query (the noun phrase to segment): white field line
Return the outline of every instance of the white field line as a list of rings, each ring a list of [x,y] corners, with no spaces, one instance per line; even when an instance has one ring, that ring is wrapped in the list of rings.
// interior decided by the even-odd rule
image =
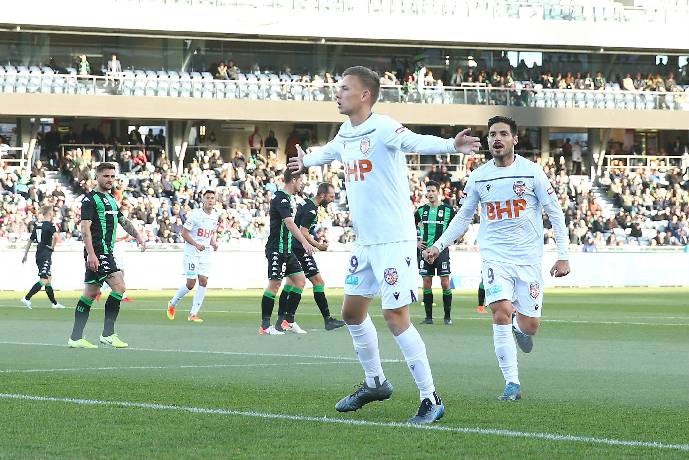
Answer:
[[[584,320],[556,319],[543,319],[542,317],[541,322],[548,323],[548,322],[559,323],[584,324],[621,325],[650,326],[689,326],[689,323],[665,323],[629,321],[606,321]],[[240,314],[257,315],[256,311],[218,310],[204,310],[205,313]],[[689,320],[689,316],[685,317],[668,316],[670,317],[660,316],[654,317],[648,316],[646,317],[637,317],[633,319],[652,319],[665,320],[678,319]],[[487,321],[492,318],[488,315],[481,317],[464,317],[454,318],[455,321],[474,320]],[[150,308],[133,308],[132,311],[151,311],[164,312],[164,309]],[[298,316],[321,316],[320,313],[304,312],[299,312]],[[27,309],[23,306],[9,305],[0,305],[0,308],[12,308]],[[368,313],[372,317],[382,318],[383,314],[378,314]],[[309,329],[309,331],[316,332],[321,332],[324,330],[314,329]]]
[[[455,433],[487,435],[514,438],[536,439],[557,442],[573,442],[595,444],[611,446],[689,451],[689,444],[672,444],[650,441],[624,440],[583,436],[554,434],[548,433],[515,431],[511,430],[471,427],[458,427],[439,425],[412,425],[407,423],[391,422],[377,422],[373,421],[299,415],[267,413],[216,408],[208,408],[125,401],[112,401],[39,396],[22,394],[0,393],[0,399],[42,402],[53,402],[87,406],[109,406],[156,410],[183,412],[196,414],[249,417],[271,420],[282,420],[371,427],[391,428],[407,430],[420,430]]]
[[[313,355],[299,354],[275,353],[241,352],[230,351],[174,349],[144,348],[131,347],[121,350],[117,350],[117,352],[137,351],[164,352],[169,353],[190,353],[211,354],[235,356],[268,357],[320,359],[353,362],[358,362],[358,358],[338,356]],[[46,343],[34,342],[4,341],[0,341],[0,345],[44,346],[49,347],[68,348],[65,344]],[[381,359],[381,362],[390,363],[404,362],[404,360],[398,359]]]
[[[284,367],[288,364],[282,363],[255,363],[251,364],[220,364],[198,365],[183,365],[161,366],[119,366],[97,367],[69,368],[23,369],[10,369],[0,370],[0,373],[37,373],[95,371],[124,370],[165,370],[215,368],[249,368],[254,367],[258,368],[263,367]],[[325,361],[321,362],[303,362],[289,363],[288,366],[332,365],[333,364],[356,364],[351,361]]]

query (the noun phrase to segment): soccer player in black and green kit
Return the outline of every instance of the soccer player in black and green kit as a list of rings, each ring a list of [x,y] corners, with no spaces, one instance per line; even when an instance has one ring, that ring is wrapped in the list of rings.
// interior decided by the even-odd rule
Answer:
[[[115,166],[110,163],[100,163],[96,169],[97,188],[86,195],[82,202],[80,227],[85,248],[84,253],[86,267],[84,291],[76,306],[73,330],[67,345],[72,348],[98,348],[83,337],[84,328],[88,320],[90,309],[104,281],[110,286],[111,292],[105,304],[105,315],[103,332],[99,339],[101,343],[117,348],[125,348],[129,345],[121,340],[113,329],[118,315],[123,294],[126,290],[123,274],[117,266],[113,253],[116,236],[116,228],[119,223],[128,234],[136,239],[142,251],[146,249],[145,242],[131,221],[122,215],[116,201],[110,193],[116,176]]]
[[[295,218],[295,223],[307,241],[314,247],[321,251],[326,251],[328,247],[327,243],[321,243],[315,240],[311,234],[318,220],[318,211],[319,207],[327,208],[328,204],[334,201],[335,195],[334,187],[327,183],[320,183],[315,197],[307,199],[303,205],[299,206]],[[298,240],[293,242],[293,252],[296,256],[304,272],[305,276],[312,283],[314,299],[323,317],[326,330],[332,330],[344,326],[346,322],[333,318],[330,314],[328,303],[325,293],[324,281],[320,273],[314,257],[305,253],[301,244]]]
[[[292,251],[293,238],[300,242],[306,255],[313,256],[314,247],[306,240],[294,221],[294,202],[293,195],[301,191],[303,184],[303,175],[293,172],[289,169],[285,169],[284,176],[284,188],[276,192],[271,202],[269,211],[270,223],[270,231],[266,245],[265,252],[268,263],[268,275],[269,281],[262,297],[261,307],[262,311],[262,321],[259,331],[259,335],[284,335],[286,331],[303,334],[307,333],[294,320],[294,314],[298,306],[305,283],[305,277],[301,266],[297,258]],[[279,300],[278,320],[275,327],[270,324],[276,296],[285,275],[288,279]],[[288,319],[292,320],[291,324]]]
[[[52,254],[58,239],[56,226],[52,223],[53,215],[53,206],[47,205],[42,208],[43,221],[36,223],[32,231],[23,256],[22,263],[27,261],[29,251],[33,242],[37,243],[37,249],[35,258],[38,269],[38,280],[29,291],[20,301],[29,309],[33,309],[30,299],[44,287],[47,295],[54,309],[64,309],[65,307],[57,302],[54,296],[54,292],[51,285],[51,274]]]
[[[415,221],[417,225],[421,224],[421,238],[416,246],[421,250],[431,247],[434,243],[447,228],[455,213],[453,208],[441,202],[439,198],[440,186],[436,181],[428,181],[426,185],[426,197],[430,203],[418,208],[415,214]],[[449,250],[446,248],[431,265],[422,258],[419,258],[419,273],[422,277],[423,283],[423,300],[426,316],[421,324],[433,324],[432,313],[433,301],[432,280],[434,275],[440,276],[443,295],[444,321],[446,325],[452,325],[451,313],[452,293],[449,276],[451,272]]]

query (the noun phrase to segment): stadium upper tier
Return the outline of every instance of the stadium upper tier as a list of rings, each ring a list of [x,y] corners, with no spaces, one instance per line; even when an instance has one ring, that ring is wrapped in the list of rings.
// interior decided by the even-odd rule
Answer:
[[[634,49],[678,51],[689,49],[689,35],[683,32],[683,25],[689,21],[689,5],[687,0],[656,2],[647,1],[575,0],[332,0],[99,0],[98,7],[103,14],[78,14],[92,10],[94,3],[86,0],[25,0],[20,8],[12,8],[4,10],[0,23],[8,25],[8,30],[21,29],[84,31],[127,30],[137,34],[163,34],[167,35],[279,37],[302,41],[315,40],[353,40],[371,42],[397,42],[461,44],[523,45],[596,49]]]
[[[300,75],[280,75],[272,73],[240,73],[237,80],[217,80],[208,72],[144,71],[126,71],[117,77],[83,76],[77,74],[75,69],[67,69],[67,74],[58,74],[48,67],[7,66],[0,68],[0,90],[5,93],[24,93],[147,96],[183,98],[267,100],[272,101],[335,101],[336,83],[327,83],[320,77],[308,79]],[[468,83],[453,87],[440,84],[434,86],[386,85],[381,87],[380,102],[400,103],[488,105],[545,108],[574,108],[636,110],[674,110],[689,111],[689,86],[677,86],[675,91],[621,91],[618,83],[608,83],[604,89],[594,90],[562,89],[544,89],[540,84],[516,81],[510,88],[491,87],[484,84]]]

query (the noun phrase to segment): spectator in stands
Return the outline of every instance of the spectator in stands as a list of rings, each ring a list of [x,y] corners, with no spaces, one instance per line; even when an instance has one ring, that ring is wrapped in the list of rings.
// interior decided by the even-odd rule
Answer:
[[[58,65],[54,57],[50,57],[49,59],[48,66],[52,69],[54,73],[61,74],[66,74],[67,72],[66,68],[62,66]]]
[[[91,75],[91,65],[87,58],[86,54],[82,54],[78,56],[77,69],[77,74],[81,76],[86,76]]]
[[[252,158],[255,158],[261,151],[263,147],[263,140],[259,132],[259,127],[255,126],[253,133],[248,137],[248,144]]]
[[[230,78],[228,74],[228,71],[227,67],[224,62],[221,61],[218,65],[215,73],[214,78],[220,80],[229,80]]]
[[[229,79],[234,80],[238,80],[240,72],[241,72],[239,68],[233,60],[229,60],[229,61],[227,65],[227,71]]]
[[[140,125],[136,125],[129,133],[128,143],[131,145],[140,145],[138,146],[144,145],[139,129],[140,129]]]
[[[606,88],[606,80],[602,73],[603,72],[598,71],[596,74],[595,78],[593,80],[593,89],[598,90],[602,90]]]
[[[122,72],[122,68],[121,63],[118,59],[116,54],[113,53],[110,60],[108,61],[107,66],[106,76],[112,78],[112,84],[114,87],[117,83],[118,87],[120,83],[120,77]],[[110,80],[106,78],[106,86],[108,85]]]
[[[191,70],[193,72],[202,72],[207,70],[207,66],[206,59],[205,55],[200,48],[196,48],[193,52],[190,60]]]
[[[276,138],[275,139],[275,135],[274,131],[270,130],[268,136],[265,141],[265,146],[266,152],[267,154],[271,153],[273,154],[277,154],[278,148],[278,142]]]
[[[144,145],[148,148],[155,145],[155,137],[153,133],[153,130],[149,128],[147,133],[144,139]]]
[[[582,171],[582,160],[583,154],[581,144],[577,139],[571,149],[572,167],[572,175],[581,175]]]
[[[637,91],[641,91],[644,90],[645,86],[645,81],[642,76],[640,72],[637,72],[633,82],[634,89]]]
[[[166,144],[166,140],[163,129],[160,129],[154,140],[155,145],[162,147],[160,148],[165,148]]]
[[[450,82],[450,86],[457,87],[461,86],[464,81],[464,76],[463,69],[459,66],[457,66],[455,72],[452,76]]]
[[[622,85],[621,86],[623,90],[630,91],[635,91],[634,81],[632,80],[631,75],[630,73],[627,73],[622,81]]]

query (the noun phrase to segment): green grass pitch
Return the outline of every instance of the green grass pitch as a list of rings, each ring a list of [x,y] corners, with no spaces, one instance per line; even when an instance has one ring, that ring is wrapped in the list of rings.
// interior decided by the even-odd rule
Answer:
[[[134,302],[123,304],[116,330],[131,349],[70,350],[66,346],[74,310],[51,310],[43,292],[33,297],[34,310],[25,310],[17,300],[22,293],[0,292],[0,458],[276,458],[621,458],[687,458],[689,451],[689,288],[646,289],[552,289],[546,292],[543,322],[530,355],[518,354],[524,400],[510,403],[495,400],[504,385],[494,354],[489,315],[476,313],[474,292],[455,292],[453,307],[454,325],[417,326],[426,344],[437,388],[446,405],[446,416],[429,430],[403,425],[418,407],[418,393],[395,342],[385,326],[377,300],[370,311],[378,329],[383,366],[396,391],[390,401],[368,405],[356,413],[338,414],[333,407],[339,398],[352,391],[363,375],[346,328],[326,332],[308,288],[296,317],[308,335],[258,336],[261,291],[210,290],[201,314],[204,324],[186,322],[191,294],[181,302],[176,321],[168,321],[163,311],[171,292],[131,291]],[[95,342],[102,328],[103,301],[94,304],[85,336]],[[338,317],[343,293],[334,289],[327,292],[332,310]],[[79,293],[57,292],[58,301],[73,308]],[[415,322],[422,318],[423,307],[414,304],[412,311]],[[436,318],[442,318],[440,291],[436,291]]]

